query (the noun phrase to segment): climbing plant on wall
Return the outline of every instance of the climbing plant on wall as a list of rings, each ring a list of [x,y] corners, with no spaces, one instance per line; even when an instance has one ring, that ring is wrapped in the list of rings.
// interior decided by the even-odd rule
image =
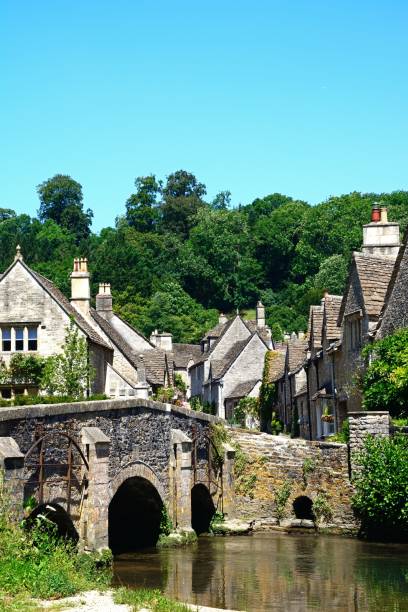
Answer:
[[[275,351],[268,351],[265,356],[264,366],[262,380],[259,397],[259,412],[261,420],[261,430],[266,431],[273,418],[273,406],[275,405],[277,397],[277,389],[275,383],[270,382],[272,361],[276,358],[277,352]]]

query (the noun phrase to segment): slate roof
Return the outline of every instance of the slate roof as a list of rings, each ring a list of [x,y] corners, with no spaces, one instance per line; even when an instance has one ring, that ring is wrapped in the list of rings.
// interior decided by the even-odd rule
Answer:
[[[255,379],[257,380],[246,381],[238,384],[229,394],[226,398],[239,398],[246,397],[252,390],[259,381],[260,383],[260,379]]]
[[[342,300],[342,296],[334,295],[326,295],[324,299],[325,308],[326,324],[326,336],[329,341],[339,340],[341,336],[341,327],[338,326],[337,322],[341,306]]]
[[[267,382],[271,383],[277,381],[283,377],[285,372],[285,366],[287,346],[284,342],[280,347],[273,351],[269,351],[269,355],[271,355],[269,363],[269,374]]]
[[[126,358],[132,366],[138,369],[141,367],[140,355],[142,355],[146,375],[146,379],[150,384],[159,385],[164,385],[165,373],[168,369],[168,365],[165,352],[158,349],[153,349],[146,351],[136,353],[126,341],[107,320],[98,314],[96,310],[92,308],[91,313],[93,318],[112,342]]]
[[[362,292],[364,304],[362,305],[366,314],[370,318],[377,319],[381,312],[395,265],[394,261],[386,258],[363,254],[358,252],[354,252],[346,289],[341,306],[338,319],[338,324],[341,324],[345,309],[351,281],[353,268],[355,266]]]
[[[173,349],[171,354],[175,368],[187,368],[188,364],[191,360],[196,361],[202,357],[201,345],[197,345],[178,343],[173,343]]]
[[[23,262],[19,260],[20,262],[29,272],[35,279],[51,296],[70,317],[72,317],[80,328],[92,342],[111,350],[111,348],[101,337],[97,332],[85,319],[58,288],[48,279],[31,269]]]

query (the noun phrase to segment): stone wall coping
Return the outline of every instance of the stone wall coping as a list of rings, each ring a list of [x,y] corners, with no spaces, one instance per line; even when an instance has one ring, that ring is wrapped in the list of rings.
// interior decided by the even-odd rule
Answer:
[[[103,433],[98,427],[84,427],[81,431],[81,436],[83,444],[91,444],[110,443],[110,438]]]
[[[210,422],[225,422],[221,418],[204,413],[197,412],[187,408],[145,399],[133,398],[129,399],[101,400],[82,402],[78,402],[54,404],[39,404],[21,407],[15,407],[8,409],[0,408],[0,422],[5,422],[15,420],[48,417],[62,415],[71,415],[98,412],[103,412],[124,410],[135,407],[148,408],[163,413],[181,414],[190,418],[201,421]]]
[[[0,458],[3,459],[20,458],[25,456],[21,451],[16,441],[11,437],[0,437]]]
[[[368,416],[383,415],[381,416],[389,415],[389,411],[357,411],[355,412],[348,412],[348,416],[353,416],[357,417],[362,416]]]

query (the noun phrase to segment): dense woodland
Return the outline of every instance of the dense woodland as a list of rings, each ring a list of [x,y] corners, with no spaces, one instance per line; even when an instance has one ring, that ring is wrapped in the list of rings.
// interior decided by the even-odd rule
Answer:
[[[176,342],[197,342],[205,330],[217,323],[218,311],[230,312],[251,310],[260,297],[267,308],[267,318],[277,339],[283,332],[305,330],[309,305],[318,302],[325,289],[337,294],[342,292],[352,251],[360,249],[362,241],[362,225],[369,221],[371,203],[382,200],[388,207],[390,220],[400,222],[403,231],[408,224],[408,191],[397,191],[389,194],[357,193],[333,197],[315,206],[278,193],[255,199],[252,203],[232,206],[230,191],[220,192],[211,203],[206,198],[206,187],[191,173],[182,170],[172,173],[163,181],[153,175],[136,178],[134,191],[125,202],[111,203],[118,212],[115,227],[104,228],[98,235],[91,231],[93,212],[84,208],[82,186],[69,176],[57,175],[37,186],[39,201],[38,217],[34,218],[5,208],[0,209],[0,266],[3,271],[13,260],[16,244],[20,242],[26,263],[50,279],[69,297],[73,256],[89,257],[94,296],[99,282],[111,282],[115,310],[147,335],[155,328],[173,333]]]

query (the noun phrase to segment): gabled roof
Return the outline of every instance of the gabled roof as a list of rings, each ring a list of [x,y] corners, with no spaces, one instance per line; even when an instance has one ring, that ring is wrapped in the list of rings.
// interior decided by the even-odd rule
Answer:
[[[307,336],[307,340],[310,344],[310,348],[320,349],[322,345],[322,338],[323,316],[323,309],[321,305],[311,305],[309,312],[309,319]]]
[[[62,292],[48,279],[32,269],[21,259],[17,259],[10,265],[2,275],[0,280],[3,280],[15,265],[20,264],[53,299],[68,316],[73,318],[77,325],[86,336],[90,340],[94,343],[99,345],[107,349],[111,350],[111,348],[101,337],[70,302]]]
[[[150,384],[159,385],[164,385],[165,374],[168,368],[165,352],[158,349],[153,349],[136,353],[123,337],[115,328],[94,309],[92,307],[91,315],[95,321],[101,328],[106,335],[123,355],[132,366],[137,370],[142,366],[140,356],[142,356],[146,375],[146,379]]]
[[[218,338],[221,334],[223,332],[223,328],[227,325],[228,321],[225,323],[218,323],[215,327],[208,331],[206,333],[203,337],[203,340],[205,340],[209,338],[209,337],[214,338]]]
[[[195,361],[201,358],[202,354],[200,345],[196,345],[179,343],[173,343],[173,349],[170,355],[173,360],[174,366],[176,368],[187,368],[188,364],[191,360]]]
[[[272,383],[277,381],[283,377],[285,372],[286,353],[288,344],[284,343],[275,350],[269,352],[269,370],[268,375],[267,382]]]
[[[266,343],[270,342],[271,338],[271,336],[268,332],[266,327],[262,327],[258,328],[256,320],[244,320],[244,322],[252,334],[256,331],[257,331],[259,336],[260,336],[265,343]]]
[[[326,326],[326,337],[329,341],[333,341],[338,340],[341,336],[341,327],[338,326],[337,322],[339,314],[342,301],[342,296],[334,295],[329,295],[324,296],[324,310]]]
[[[251,336],[243,340],[238,341],[234,344],[222,359],[216,360],[211,360],[211,371],[213,379],[218,379],[222,377],[237,358],[243,350],[248,343],[249,343],[253,336]]]
[[[288,343],[288,353],[287,353],[289,373],[292,373],[296,371],[301,367],[304,362],[306,358],[306,352],[308,345],[307,340],[300,340],[289,340]]]
[[[338,325],[341,325],[353,276],[353,271],[356,271],[358,280],[363,298],[362,308],[367,316],[372,319],[378,318],[382,309],[395,264],[392,260],[381,257],[363,254],[358,252],[354,252],[346,287],[338,317]]]
[[[229,394],[226,398],[235,399],[245,397],[250,393],[258,382],[260,382],[260,378],[255,380],[247,381],[239,383]]]
[[[376,334],[381,329],[382,323],[390,302],[394,293],[398,293],[398,304],[405,306],[405,311],[401,312],[397,305],[393,306],[398,310],[398,321],[389,322],[388,329],[388,333],[401,326],[401,322],[404,326],[408,312],[407,293],[407,275],[404,269],[408,264],[408,227],[407,227],[394,267],[387,290],[379,318],[379,322],[377,327]],[[395,315],[391,318],[396,319]]]

